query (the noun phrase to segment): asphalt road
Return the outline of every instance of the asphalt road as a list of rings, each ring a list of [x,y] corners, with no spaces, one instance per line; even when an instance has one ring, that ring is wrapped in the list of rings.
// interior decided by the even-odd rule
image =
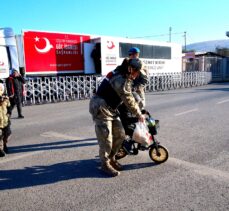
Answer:
[[[198,87],[160,92],[147,93],[147,108],[155,118],[160,119],[160,130],[157,137],[161,144],[168,148],[170,157],[166,163],[157,166],[150,160],[147,150],[136,156],[130,156],[121,160],[124,170],[119,177],[110,178],[100,172],[99,168],[98,147],[94,131],[94,126],[88,111],[88,100],[33,106],[27,106],[22,109],[26,119],[16,119],[16,108],[12,116],[12,127],[13,135],[9,146],[10,154],[0,160],[0,211],[37,211],[50,210],[55,211],[76,210],[99,211],[103,210],[110,211],[116,210],[141,211],[146,210],[181,211],[185,210],[200,211],[204,210],[211,211],[225,211],[229,209],[229,83],[222,83]]]

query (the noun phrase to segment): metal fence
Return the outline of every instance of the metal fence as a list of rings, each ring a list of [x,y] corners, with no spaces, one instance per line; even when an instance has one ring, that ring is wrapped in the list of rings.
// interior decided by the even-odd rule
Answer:
[[[183,70],[190,72],[196,71],[200,71],[211,72],[212,74],[212,81],[214,82],[229,81],[229,58],[220,56],[209,55],[207,54],[202,56],[197,56],[193,59],[184,59],[183,62]]]
[[[54,77],[32,78],[27,80],[26,86],[26,90],[27,94],[24,99],[24,105],[30,105],[48,103],[53,103],[57,102],[75,100],[86,99],[91,98],[98,85],[102,78],[97,76],[65,76],[61,77]],[[154,74],[149,77],[148,83],[145,88],[146,92],[159,91],[182,88],[205,85],[211,82],[211,72],[182,72],[184,73],[160,74]]]

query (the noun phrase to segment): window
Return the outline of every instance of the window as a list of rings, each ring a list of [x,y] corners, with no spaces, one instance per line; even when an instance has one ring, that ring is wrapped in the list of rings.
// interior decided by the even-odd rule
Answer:
[[[128,50],[132,47],[138,47],[140,50],[140,58],[151,59],[171,59],[171,47],[166,46],[162,46],[148,45],[142,44],[124,43],[119,43],[119,55],[121,58],[128,57]]]

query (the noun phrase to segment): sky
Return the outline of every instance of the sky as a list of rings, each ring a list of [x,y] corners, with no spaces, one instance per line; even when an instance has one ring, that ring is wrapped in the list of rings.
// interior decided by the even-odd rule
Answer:
[[[100,35],[120,37],[139,38],[168,42],[169,41],[182,44],[190,44],[203,41],[229,39],[225,34],[229,29],[229,11],[228,13],[229,4],[229,0],[38,0],[34,1],[30,0],[2,0],[0,8],[0,28],[7,27],[11,27],[16,34],[21,34],[22,30],[38,30],[52,32],[59,32]],[[171,30],[171,38],[169,35]]]

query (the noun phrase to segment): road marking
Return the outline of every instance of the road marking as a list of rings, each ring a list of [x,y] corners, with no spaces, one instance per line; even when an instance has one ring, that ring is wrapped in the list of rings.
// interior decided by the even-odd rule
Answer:
[[[91,141],[97,142],[97,139],[95,139],[93,140],[92,138],[84,137],[71,136],[61,133],[60,133],[53,131],[47,131],[47,132],[40,134],[40,136],[52,138],[59,138],[72,141],[80,141],[84,140],[86,142],[87,140],[91,142],[93,142]]]
[[[216,103],[217,104],[221,104],[229,102],[229,99],[225,99],[227,100],[223,100]]]
[[[31,156],[45,152],[43,151],[33,151],[35,152],[31,152],[16,156],[15,156],[8,158],[3,158],[3,160],[0,160],[0,165],[2,163],[6,163],[7,162],[16,160],[21,159],[26,157]]]
[[[182,112],[175,114],[173,115],[178,116],[183,115],[189,113],[198,111],[198,109],[196,108],[194,109],[193,109]]]
[[[229,182],[229,172],[219,170],[202,165],[198,164],[196,164],[181,160],[174,158],[169,158],[169,162],[170,161],[176,164],[181,165],[189,170],[193,171],[201,175],[206,176],[212,177],[216,179],[222,179],[224,181]]]
[[[64,134],[52,131],[48,131],[48,132],[43,133],[39,136],[48,137],[52,138],[51,137],[66,139],[69,140],[72,140],[85,139],[82,137],[71,136]]]

